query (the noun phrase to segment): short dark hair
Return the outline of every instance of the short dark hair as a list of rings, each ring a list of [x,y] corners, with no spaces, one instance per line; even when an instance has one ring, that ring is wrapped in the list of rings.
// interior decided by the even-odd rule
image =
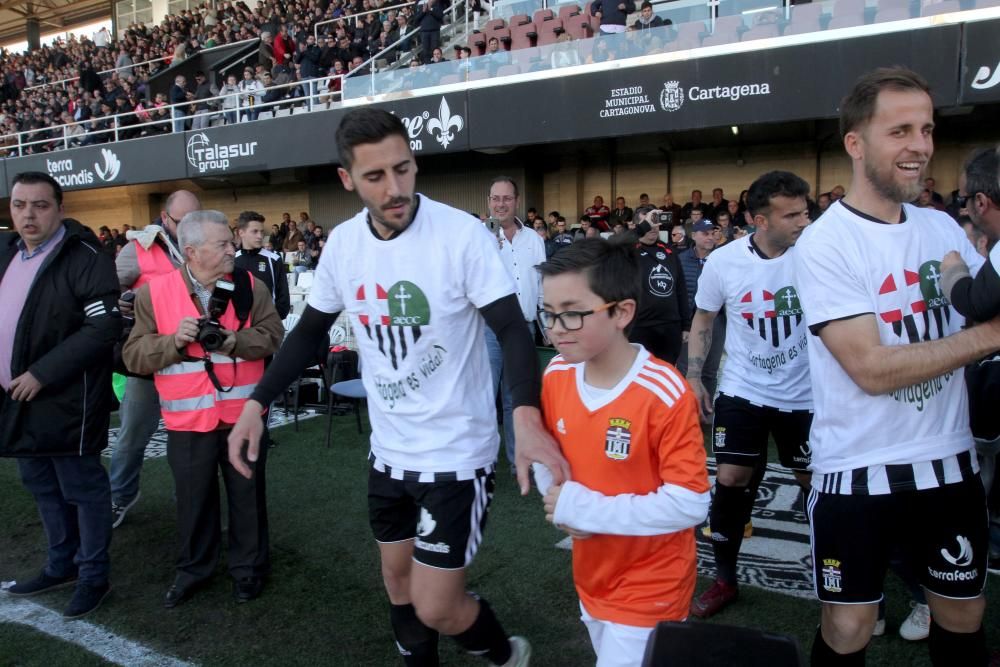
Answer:
[[[778,196],[782,196],[792,198],[807,197],[810,190],[808,183],[798,176],[790,172],[777,170],[763,174],[754,181],[749,188],[747,206],[752,216],[761,215],[766,216],[770,209],[771,199]]]
[[[543,278],[556,276],[567,273],[578,273],[586,277],[589,289],[607,302],[620,302],[631,298],[638,303],[641,292],[641,284],[639,262],[633,243],[626,241],[610,241],[597,237],[583,239],[565,247],[551,258],[536,267]],[[635,318],[626,330],[631,327]]]
[[[518,187],[516,183],[512,177],[507,176],[503,175],[499,175],[492,180],[490,184],[489,190],[492,190],[493,186],[499,183],[509,183],[512,187],[514,191],[514,196],[519,198],[519,192]]]
[[[996,147],[980,148],[975,150],[969,157],[963,166],[966,177],[965,192],[971,197],[981,192],[996,204],[1000,206],[1000,146]]]
[[[58,206],[62,206],[63,202],[63,191],[61,186],[56,179],[47,173],[34,171],[22,172],[16,175],[11,185],[12,190],[14,185],[20,184],[31,185],[41,183],[45,183],[51,186],[53,192],[53,196]]]
[[[650,0],[644,0],[640,6],[640,10],[648,8],[652,8],[652,3],[648,1]]]
[[[409,147],[407,131],[401,120],[396,116],[382,109],[373,109],[369,107],[363,107],[349,111],[342,120],[335,134],[335,141],[341,163],[345,168],[350,169],[353,162],[353,150],[357,145],[377,143],[393,135],[400,136]]]
[[[251,211],[247,210],[240,213],[237,219],[237,229],[241,230],[245,230],[250,221],[258,221],[264,224],[266,220],[263,215],[255,211]]]
[[[923,77],[909,69],[899,66],[879,68],[868,72],[859,78],[850,92],[841,102],[840,121],[840,130],[842,138],[868,123],[874,115],[878,96],[884,89],[901,92],[920,91],[930,94],[930,86]]]

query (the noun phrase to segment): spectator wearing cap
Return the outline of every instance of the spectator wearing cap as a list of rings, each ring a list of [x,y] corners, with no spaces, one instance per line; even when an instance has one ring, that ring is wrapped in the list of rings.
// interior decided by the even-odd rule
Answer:
[[[715,226],[707,220],[701,220],[693,225],[691,234],[693,243],[692,247],[679,254],[679,260],[685,281],[690,311],[694,312],[698,280],[708,257],[715,247]],[[713,323],[713,332],[712,345],[707,355],[703,369],[702,380],[707,392],[714,396],[717,385],[718,371],[725,342],[726,328],[726,317],[716,317]],[[685,375],[687,370],[687,342],[682,345],[677,365],[679,371]]]

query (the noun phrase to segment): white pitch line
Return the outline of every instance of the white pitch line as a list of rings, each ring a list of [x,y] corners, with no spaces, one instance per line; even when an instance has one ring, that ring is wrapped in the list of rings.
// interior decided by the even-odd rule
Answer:
[[[82,620],[66,620],[58,613],[41,605],[22,598],[13,597],[5,593],[0,593],[0,622],[8,622],[29,626],[41,632],[77,645],[110,662],[127,667],[137,666],[146,667],[194,667],[193,663],[189,663],[160,653],[131,640],[116,635],[105,628]]]

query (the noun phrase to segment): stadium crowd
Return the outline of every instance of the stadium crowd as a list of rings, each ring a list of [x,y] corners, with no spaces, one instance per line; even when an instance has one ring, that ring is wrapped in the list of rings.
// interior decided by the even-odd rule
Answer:
[[[397,8],[392,0],[260,0],[252,7],[245,2],[204,3],[197,8],[166,16],[158,25],[133,24],[123,29],[121,39],[115,39],[104,29],[92,37],[70,35],[69,39],[19,54],[4,51],[0,56],[3,79],[0,89],[0,150],[4,156],[16,154],[18,132],[30,132],[24,142],[44,141],[22,149],[26,153],[44,152],[87,142],[103,143],[112,140],[112,115],[133,112],[117,122],[124,139],[171,132],[170,113],[159,109],[169,103],[191,101],[188,117],[209,109],[223,115],[227,123],[235,121],[236,97],[242,107],[303,95],[304,88],[292,86],[272,92],[269,99],[260,92],[264,87],[293,82],[305,82],[355,70],[366,60],[398,41],[405,31],[418,28],[417,36],[382,56],[391,63],[401,54],[417,47],[425,49],[423,59],[430,62],[448,3],[443,0]],[[180,99],[149,94],[148,83],[153,76],[201,50],[260,38],[259,52],[247,62],[248,75],[241,70],[234,81],[184,80]],[[232,92],[233,97],[219,102],[198,105],[198,100]],[[339,77],[322,85],[331,96],[340,91]],[[83,139],[83,132],[108,130]],[[135,129],[129,126],[157,121],[161,122]],[[352,15],[388,8],[355,19]]]

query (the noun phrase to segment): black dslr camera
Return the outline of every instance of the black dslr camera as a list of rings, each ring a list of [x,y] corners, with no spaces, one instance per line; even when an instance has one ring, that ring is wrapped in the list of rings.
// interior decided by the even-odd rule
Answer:
[[[208,314],[199,319],[198,325],[199,329],[196,340],[206,352],[214,352],[222,348],[225,343],[226,337],[218,320],[225,311],[232,297],[235,287],[233,283],[221,279],[216,282],[215,288],[209,300]]]
[[[661,230],[667,228],[672,225],[673,219],[673,213],[670,211],[655,211],[653,217],[654,221],[659,223]]]

